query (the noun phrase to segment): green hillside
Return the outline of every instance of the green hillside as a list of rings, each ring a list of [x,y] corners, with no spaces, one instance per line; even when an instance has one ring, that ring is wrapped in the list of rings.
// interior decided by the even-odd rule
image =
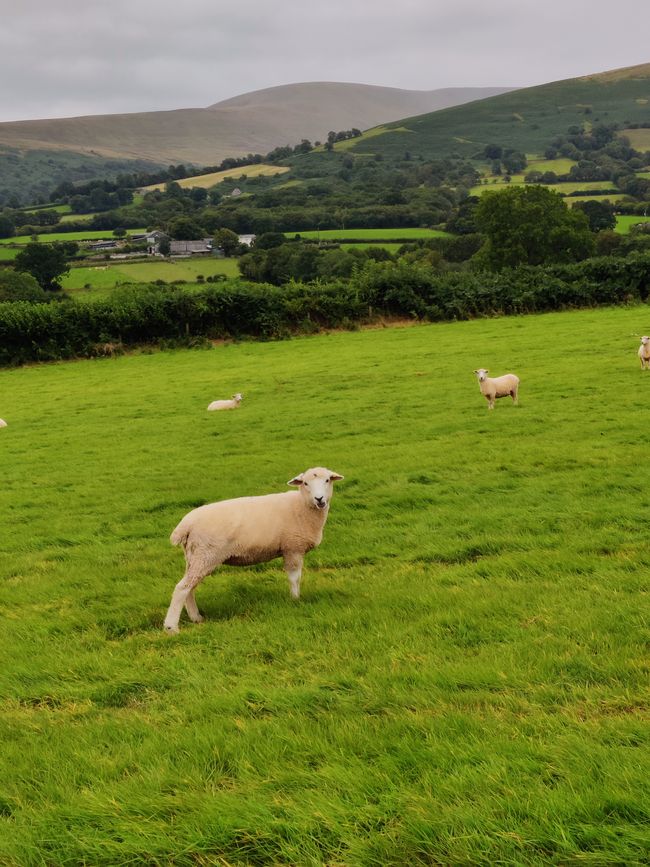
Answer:
[[[525,153],[541,153],[554,136],[564,134],[570,126],[597,123],[620,123],[623,127],[650,122],[650,63],[616,71],[546,84],[514,91],[467,104],[386,124],[351,142],[341,143],[352,154],[370,153],[397,158],[407,152],[414,157],[437,158],[454,155],[470,158],[490,143],[502,144]]]

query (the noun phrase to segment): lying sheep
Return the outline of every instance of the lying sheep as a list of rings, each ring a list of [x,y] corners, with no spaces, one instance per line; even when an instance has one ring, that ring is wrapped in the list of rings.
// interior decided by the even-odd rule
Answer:
[[[641,364],[641,369],[650,369],[650,336],[643,336],[640,338],[641,342],[641,346],[639,347],[638,354]]]
[[[4,420],[0,419],[0,428],[2,428],[7,427],[7,423]]]
[[[479,369],[474,371],[477,376],[480,390],[488,402],[488,409],[494,409],[495,399],[507,396],[511,396],[515,405],[518,403],[518,398],[519,378],[513,374],[508,374],[495,378],[488,378],[489,369]]]
[[[333,490],[332,483],[344,477],[323,467],[309,469],[287,482],[298,487],[298,491],[237,498],[204,505],[187,513],[170,536],[172,544],[184,546],[186,566],[184,577],[175,587],[164,623],[165,630],[171,634],[177,633],[180,616],[184,605],[192,622],[203,622],[194,595],[195,587],[221,564],[239,566],[256,564],[283,557],[292,597],[298,600],[304,554],[320,544]]]
[[[243,399],[243,395],[241,393],[237,393],[229,400],[218,400],[211,402],[207,408],[208,411],[221,410],[228,410],[237,408]]]

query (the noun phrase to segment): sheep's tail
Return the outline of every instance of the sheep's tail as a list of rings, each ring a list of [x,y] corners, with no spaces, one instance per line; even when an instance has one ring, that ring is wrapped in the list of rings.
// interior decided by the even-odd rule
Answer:
[[[182,520],[173,531],[170,537],[171,544],[177,546],[181,545],[185,547],[189,534],[189,529]]]

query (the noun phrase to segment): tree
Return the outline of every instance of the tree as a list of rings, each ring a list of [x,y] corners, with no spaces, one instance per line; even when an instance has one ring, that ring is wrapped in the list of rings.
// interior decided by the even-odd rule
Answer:
[[[180,216],[170,222],[168,226],[168,230],[171,237],[175,240],[195,240],[204,237],[205,231],[203,227],[190,217],[186,216]]]
[[[0,213],[0,238],[7,238],[13,236],[15,232],[15,228],[14,221],[10,217]]]
[[[15,267],[17,271],[30,273],[45,291],[61,291],[60,278],[70,271],[67,259],[70,245],[57,243],[45,244],[31,242],[15,258]]]
[[[581,211],[586,214],[592,232],[598,232],[609,229],[614,229],[616,223],[616,219],[613,212],[613,206],[607,202],[600,202],[593,199],[588,201],[575,203],[573,208]]]
[[[213,245],[223,250],[225,256],[231,256],[235,254],[239,247],[239,235],[230,229],[220,229],[215,233]]]
[[[488,191],[484,193],[476,209],[475,218],[479,231],[486,236],[486,242],[475,258],[476,264],[495,271],[523,264],[533,265],[577,261],[593,254],[594,242],[586,215],[580,211],[567,209],[561,196],[545,187],[529,185],[509,188],[502,191]]]

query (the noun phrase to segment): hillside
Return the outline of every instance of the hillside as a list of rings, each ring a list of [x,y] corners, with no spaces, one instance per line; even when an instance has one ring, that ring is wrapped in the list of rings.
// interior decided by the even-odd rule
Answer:
[[[266,152],[281,144],[298,142],[303,138],[324,139],[330,129],[367,128],[403,117],[447,107],[503,92],[507,88],[451,88],[429,91],[414,91],[357,84],[316,82],[275,87],[241,95],[205,108],[193,108],[165,111],[0,123],[0,188],[18,192],[30,186],[30,177],[52,186],[64,179],[74,180],[105,176],[126,169],[122,164],[117,168],[106,160],[137,161],[166,166],[171,163],[214,165],[226,157]]]
[[[650,63],[503,93],[468,105],[461,105],[389,123],[372,130],[352,143],[343,143],[346,150],[358,154],[368,153],[381,154],[385,157],[401,157],[407,150],[411,155],[432,158],[455,155],[470,158],[492,143],[514,148],[527,153],[542,153],[554,136],[565,134],[569,126],[617,122],[623,127],[633,124],[650,123]]]

